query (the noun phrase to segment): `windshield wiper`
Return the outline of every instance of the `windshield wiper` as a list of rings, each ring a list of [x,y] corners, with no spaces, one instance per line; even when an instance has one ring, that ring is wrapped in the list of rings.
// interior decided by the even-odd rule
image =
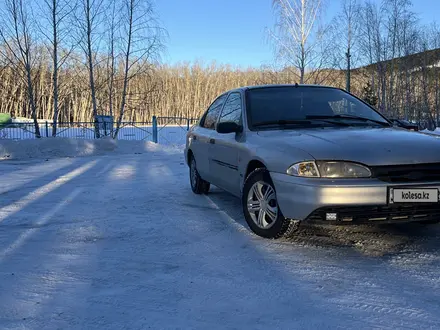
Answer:
[[[340,119],[357,120],[364,121],[364,122],[368,121],[376,123],[382,126],[390,126],[390,124],[386,122],[376,120],[368,118],[351,115],[343,115],[340,114],[331,116],[327,115],[309,115],[305,117],[308,119]]]
[[[314,124],[313,121],[309,120],[304,120],[298,119],[300,120],[286,120],[270,121],[260,122],[253,125],[255,127],[266,126],[275,125],[285,127],[283,126],[292,125],[299,125],[303,124],[310,125]],[[315,122],[316,119],[319,121],[339,126],[350,126],[350,124],[345,123],[338,121],[327,120],[323,120],[316,118],[313,118]]]
[[[265,121],[256,123],[251,126],[257,127],[266,126],[276,125],[280,126],[293,125],[309,124],[313,123],[309,120],[274,120],[272,121]]]
[[[339,126],[346,126],[344,127],[350,126],[350,124],[339,121],[336,121],[328,119],[313,118],[313,120],[316,120],[327,123]]]

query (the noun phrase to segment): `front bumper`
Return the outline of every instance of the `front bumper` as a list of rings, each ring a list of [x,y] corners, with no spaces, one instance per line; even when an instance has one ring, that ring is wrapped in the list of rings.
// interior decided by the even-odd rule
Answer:
[[[317,179],[299,178],[284,174],[271,172],[271,176],[277,193],[277,198],[280,209],[285,217],[302,221],[306,220],[316,222],[324,221],[328,223],[332,221],[326,221],[326,213],[337,213],[337,222],[363,223],[368,222],[398,222],[427,220],[421,216],[440,218],[440,203],[402,205],[388,203],[388,188],[401,186],[410,187],[427,187],[440,189],[440,182],[433,183],[390,184],[374,179]]]

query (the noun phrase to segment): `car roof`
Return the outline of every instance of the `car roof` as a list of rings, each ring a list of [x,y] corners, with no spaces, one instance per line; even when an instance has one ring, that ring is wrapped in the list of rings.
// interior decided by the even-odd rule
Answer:
[[[241,91],[257,89],[265,88],[284,87],[318,87],[323,88],[338,89],[340,88],[330,86],[313,84],[266,84],[264,85],[255,85],[245,86],[233,89],[228,91],[227,93],[235,91]]]

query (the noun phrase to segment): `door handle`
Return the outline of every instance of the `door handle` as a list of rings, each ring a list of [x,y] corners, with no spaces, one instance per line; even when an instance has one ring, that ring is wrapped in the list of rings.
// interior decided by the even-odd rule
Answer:
[[[209,143],[210,141],[210,144],[215,144],[215,139],[210,139]]]

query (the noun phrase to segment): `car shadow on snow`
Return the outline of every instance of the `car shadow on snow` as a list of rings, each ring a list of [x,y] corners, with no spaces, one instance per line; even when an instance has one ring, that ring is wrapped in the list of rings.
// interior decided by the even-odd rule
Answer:
[[[383,225],[376,224],[366,225],[343,225],[339,226],[331,225],[315,225],[303,223],[294,236],[290,238],[284,238],[277,241],[281,244],[292,244],[304,246],[331,247],[343,247],[352,249],[366,255],[373,256],[391,256],[409,251],[421,253],[425,253],[432,252],[437,253],[440,249],[440,224],[432,225],[413,223],[391,224]],[[250,230],[242,214],[242,207],[239,199],[216,187],[212,187],[209,196],[214,203],[236,221]]]

